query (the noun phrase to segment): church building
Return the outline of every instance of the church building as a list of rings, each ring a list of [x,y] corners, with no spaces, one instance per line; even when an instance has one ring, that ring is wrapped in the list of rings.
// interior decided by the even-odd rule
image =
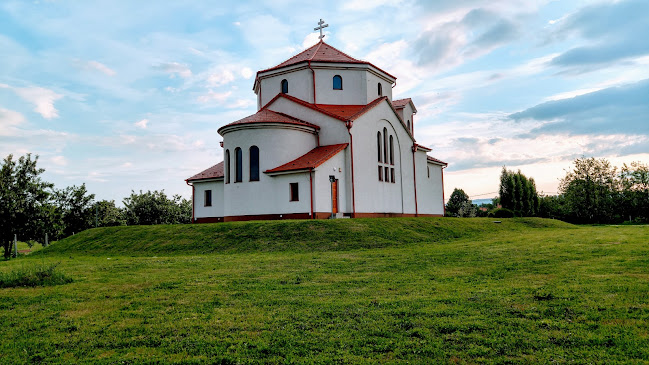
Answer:
[[[257,101],[257,113],[225,125],[217,131],[222,137],[223,161],[187,179],[187,184],[192,186],[193,211],[192,222],[198,223],[266,219],[318,219],[350,217],[444,216],[443,170],[448,164],[426,154],[432,149],[416,143],[414,118],[417,110],[411,98],[392,100],[392,90],[397,78],[369,62],[356,59],[325,43],[322,37],[318,43],[274,67],[257,72],[253,88]]]

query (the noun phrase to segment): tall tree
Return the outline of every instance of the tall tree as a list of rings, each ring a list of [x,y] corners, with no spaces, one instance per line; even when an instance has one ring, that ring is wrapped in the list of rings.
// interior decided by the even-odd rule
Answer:
[[[124,214],[122,210],[116,206],[114,201],[102,200],[94,203],[91,209],[91,213],[96,221],[97,226],[100,227],[117,226],[126,225],[126,220]]]
[[[62,217],[65,228],[63,234],[67,236],[77,233],[94,226],[94,215],[91,210],[95,195],[89,194],[84,183],[80,187],[73,186],[60,190],[55,190],[54,198],[61,212]]]
[[[124,213],[128,225],[176,224],[177,223],[190,223],[191,219],[191,201],[184,199],[179,195],[175,195],[171,198],[168,198],[164,191],[148,191],[144,194],[141,190],[139,195],[132,191],[131,195],[123,200],[125,206]]]
[[[621,204],[624,208],[624,218],[629,217],[637,221],[645,222],[649,222],[649,166],[640,162],[633,162],[629,165],[624,164],[622,168],[619,176],[621,187]]]
[[[14,234],[18,235],[21,240],[37,240],[42,241],[47,228],[38,219],[51,218],[52,208],[50,201],[50,190],[54,184],[43,181],[40,176],[45,170],[37,167],[38,156],[32,158],[30,153],[15,160],[11,154],[3,160],[0,170],[0,240],[4,249],[4,256],[8,258],[11,254],[11,247]]]
[[[459,216],[461,209],[463,212],[467,209],[465,204],[471,204],[469,197],[462,189],[455,188],[450,197],[448,202],[446,206],[446,211],[447,215],[454,216]]]

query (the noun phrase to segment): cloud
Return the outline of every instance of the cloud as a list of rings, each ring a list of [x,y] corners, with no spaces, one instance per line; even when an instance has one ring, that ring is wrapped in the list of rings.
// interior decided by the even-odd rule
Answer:
[[[578,71],[589,71],[609,64],[618,61],[649,54],[649,39],[643,35],[649,34],[649,23],[646,18],[649,11],[649,2],[642,0],[629,0],[610,3],[603,3],[585,7],[554,23],[557,29],[549,34],[546,43],[550,43],[563,40],[572,36],[578,36],[590,43],[572,48],[555,57],[550,65],[562,67],[578,67]]]
[[[58,166],[66,166],[68,162],[64,156],[59,155],[51,158],[50,157],[50,162]]]
[[[58,111],[54,106],[55,101],[62,98],[64,96],[49,89],[38,87],[13,88],[7,85],[3,88],[12,88],[14,92],[24,100],[34,105],[35,106],[34,111],[40,114],[44,119],[51,119],[59,117]]]
[[[73,61],[76,66],[82,69],[89,70],[98,71],[105,74],[109,76],[116,76],[116,71],[97,61],[83,61],[78,59]]]
[[[175,62],[168,63],[162,63],[154,67],[159,69],[166,73],[170,74],[172,78],[178,76],[185,79],[192,77],[192,72],[188,66],[186,65]]]
[[[532,133],[550,133],[589,134],[621,133],[628,134],[649,134],[649,103],[647,97],[649,93],[649,78],[636,83],[616,87],[612,87],[562,100],[549,101],[510,115],[511,119],[516,121],[529,120],[543,121],[545,124],[533,130]]]
[[[0,136],[4,135],[6,136],[12,134],[12,130],[17,126],[25,122],[25,117],[21,113],[11,110],[0,107]]]
[[[143,119],[133,124],[138,128],[143,129],[146,129],[149,121],[148,119]]]
[[[198,101],[202,103],[207,103],[212,101],[216,101],[219,105],[223,103],[229,98],[232,93],[231,91],[220,93],[214,92],[213,90],[209,90],[209,91],[206,95],[202,95],[198,97]]]

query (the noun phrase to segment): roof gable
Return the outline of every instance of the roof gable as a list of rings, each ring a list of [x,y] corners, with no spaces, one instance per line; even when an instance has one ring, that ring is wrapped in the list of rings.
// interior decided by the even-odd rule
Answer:
[[[221,127],[218,131],[220,133],[224,128],[236,125],[259,123],[275,123],[299,125],[310,127],[316,129],[320,129],[320,127],[314,124],[298,119],[286,114],[277,112],[264,108],[254,114]]]
[[[394,100],[393,99],[392,104],[395,109],[400,109],[405,108],[406,105],[410,104],[412,109],[416,113],[417,111],[411,98],[405,98],[403,99]]]
[[[208,179],[215,179],[224,177],[224,163],[222,160],[221,162],[195,175],[185,180],[188,181],[192,181]]]
[[[316,168],[334,156],[339,152],[347,147],[347,143],[340,144],[321,146],[315,148],[294,160],[280,166],[265,171],[265,173],[275,173],[293,171],[311,169]]]

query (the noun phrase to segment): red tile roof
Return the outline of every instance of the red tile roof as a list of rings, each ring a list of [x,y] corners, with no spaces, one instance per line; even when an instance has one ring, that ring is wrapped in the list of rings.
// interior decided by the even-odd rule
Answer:
[[[406,99],[402,99],[394,100],[392,102],[393,106],[397,109],[405,107],[405,105],[406,105],[411,102],[411,98],[404,98]]]
[[[230,126],[237,125],[256,123],[283,123],[287,124],[300,125],[310,127],[316,129],[320,129],[320,127],[316,125],[290,116],[283,113],[275,112],[265,108],[260,110],[256,113],[247,117],[228,124],[220,128],[219,128],[218,132],[225,128]]]
[[[437,159],[430,156],[427,156],[427,160],[432,162],[435,163],[440,164],[446,166],[448,166],[448,163],[442,161]]]
[[[367,64],[379,70],[389,76],[395,79],[397,78],[368,62],[356,59],[333,47],[321,40],[320,42],[302,52],[271,68],[259,71],[257,74],[270,71],[304,62],[319,62],[342,63]]]
[[[341,105],[319,104],[314,105],[319,109],[324,110],[345,119],[348,119],[357,113],[361,110],[367,106],[365,105]]]
[[[224,163],[223,161],[193,176],[185,180],[187,181],[191,181],[207,179],[211,179],[220,178],[224,177]]]
[[[347,143],[343,144],[337,144],[317,147],[300,157],[290,162],[264,172],[268,173],[285,172],[290,171],[303,170],[312,168],[316,168],[334,156],[339,152],[347,147]]]

